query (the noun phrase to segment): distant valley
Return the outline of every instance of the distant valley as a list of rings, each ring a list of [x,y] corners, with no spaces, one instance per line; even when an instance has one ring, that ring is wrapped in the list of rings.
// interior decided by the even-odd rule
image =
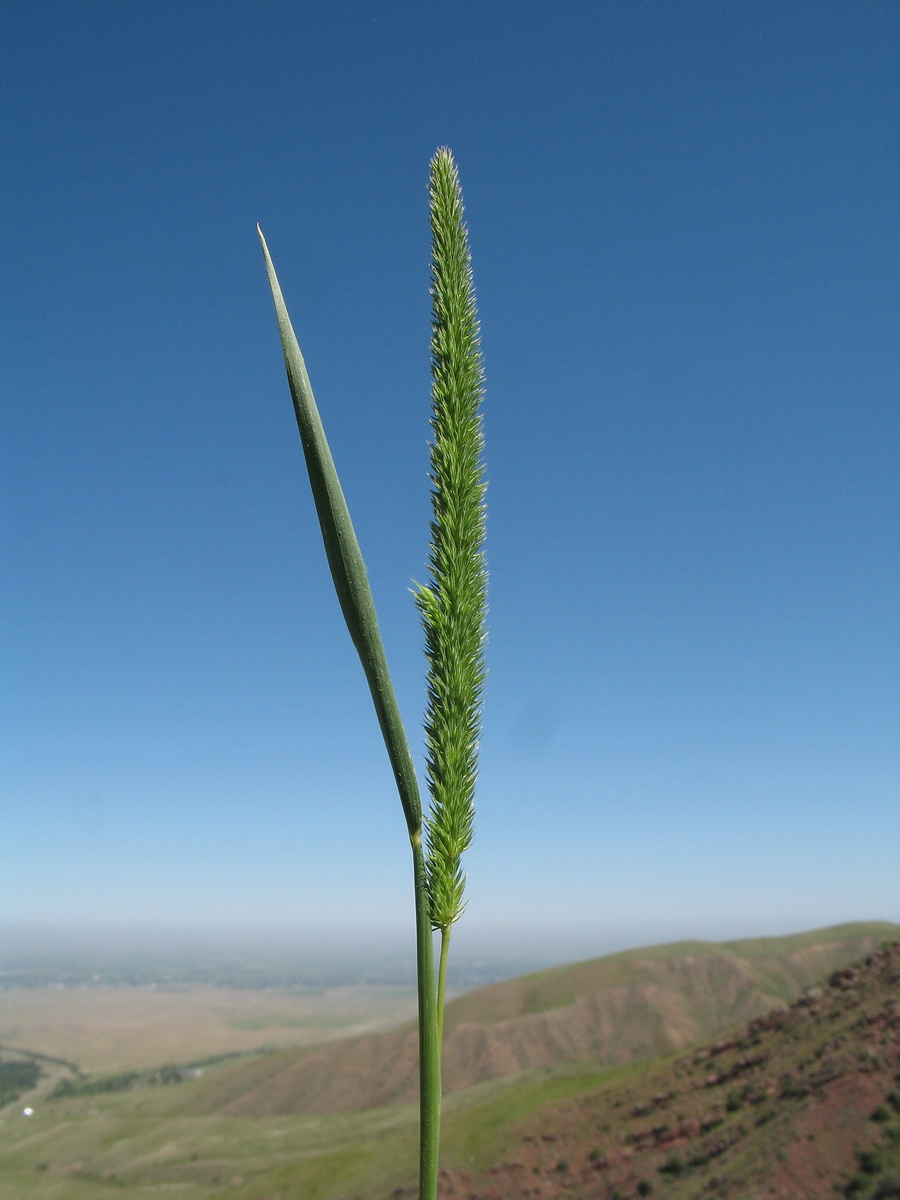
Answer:
[[[739,1191],[735,1154],[765,1168],[770,1135],[790,1163],[801,1153],[790,1139],[791,1122],[808,1112],[810,1141],[794,1172],[801,1181],[818,1136],[815,1113],[845,1102],[853,1116],[837,1157],[814,1168],[860,1175],[855,1194],[866,1199],[891,1167],[889,1138],[900,1110],[892,1075],[900,1070],[900,1033],[891,1004],[900,976],[900,951],[880,949],[900,936],[896,924],[846,925],[791,937],[649,947],[505,980],[460,996],[448,1008],[443,1196],[498,1200],[570,1196],[601,1200],[640,1196],[757,1196]],[[23,1087],[0,1113],[0,1200],[92,1200],[110,1189],[125,1200],[174,1187],[187,1200],[296,1200],[398,1200],[411,1185],[415,1160],[415,1033],[411,1025],[387,1032],[322,1043],[203,1061],[195,1053],[165,1067],[161,1060],[103,1076],[5,1051],[0,1062]],[[834,1195],[832,1191],[782,1191],[782,1197]],[[29,1061],[41,1076],[27,1079]],[[250,1038],[268,1030],[243,1029]]]

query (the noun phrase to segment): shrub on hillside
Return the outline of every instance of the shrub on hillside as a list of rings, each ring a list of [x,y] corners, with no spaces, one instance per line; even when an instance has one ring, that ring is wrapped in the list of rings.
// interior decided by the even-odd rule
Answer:
[[[8,1061],[0,1062],[0,1107],[17,1099],[21,1093],[29,1090],[35,1086],[41,1074],[41,1069],[35,1061]]]

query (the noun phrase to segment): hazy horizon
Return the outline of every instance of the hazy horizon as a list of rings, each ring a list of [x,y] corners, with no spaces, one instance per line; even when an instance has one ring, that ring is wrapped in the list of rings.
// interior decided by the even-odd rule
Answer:
[[[139,952],[153,948],[192,949],[200,946],[280,951],[292,948],[354,953],[363,950],[375,955],[387,949],[408,953],[412,962],[415,956],[413,925],[377,926],[363,922],[343,925],[270,923],[148,923],[19,921],[0,923],[0,955],[29,947],[39,951],[102,946]],[[726,942],[751,938],[788,936],[841,925],[883,921],[897,924],[889,916],[863,915],[824,924],[802,924],[790,921],[712,920],[705,922],[661,921],[576,928],[555,925],[457,924],[452,937],[456,951],[475,953],[533,950],[539,953],[561,954],[579,946],[597,956],[637,947],[684,941]]]

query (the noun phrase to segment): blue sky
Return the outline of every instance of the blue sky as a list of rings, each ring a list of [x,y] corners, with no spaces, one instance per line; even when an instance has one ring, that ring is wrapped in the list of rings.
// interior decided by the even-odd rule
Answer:
[[[284,288],[366,558],[407,728],[417,749],[424,691],[421,637],[409,587],[427,558],[428,302],[427,165],[438,145],[454,149],[464,187],[483,333],[491,588],[489,667],[476,842],[469,857],[470,929],[511,928],[733,935],[868,918],[898,920],[898,252],[900,7],[879,2],[416,3],[6,2],[0,11],[2,287],[0,473],[3,865],[0,906],[5,921],[400,927],[410,922],[409,846],[368,695],[327,575],[284,375],[254,223],[262,223]]]

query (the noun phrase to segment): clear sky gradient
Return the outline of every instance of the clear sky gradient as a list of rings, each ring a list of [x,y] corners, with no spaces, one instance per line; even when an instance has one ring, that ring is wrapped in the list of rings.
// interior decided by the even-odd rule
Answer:
[[[900,920],[898,721],[898,258],[900,5],[880,2],[600,0],[592,3],[160,0],[5,3],[0,7],[2,536],[1,921],[396,927],[411,922],[411,882],[404,824],[370,701],[327,574],[289,397],[254,223],[266,231],[367,561],[404,716],[418,756],[425,673],[410,581],[425,576],[429,373],[427,170],[434,149],[449,144],[461,169],[484,337],[491,635],[476,837],[468,862],[471,928],[650,929],[685,935],[753,934],[866,918]]]

